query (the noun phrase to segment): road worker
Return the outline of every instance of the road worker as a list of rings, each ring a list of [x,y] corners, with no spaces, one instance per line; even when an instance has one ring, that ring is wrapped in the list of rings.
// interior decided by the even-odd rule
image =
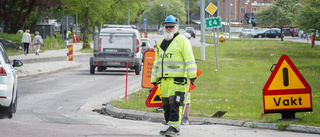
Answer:
[[[170,14],[165,20],[163,24],[165,29],[164,34],[164,39],[157,44],[157,48],[155,58],[154,65],[152,70],[151,83],[155,85],[158,85],[161,91],[162,100],[162,104],[164,111],[164,116],[166,121],[169,126],[168,130],[160,131],[160,135],[173,136],[179,135],[179,127],[181,122],[182,110],[184,102],[185,94],[188,88],[187,79],[189,78],[192,84],[196,78],[197,68],[192,49],[191,45],[189,41],[185,36],[181,35],[178,31],[178,26],[179,20]]]

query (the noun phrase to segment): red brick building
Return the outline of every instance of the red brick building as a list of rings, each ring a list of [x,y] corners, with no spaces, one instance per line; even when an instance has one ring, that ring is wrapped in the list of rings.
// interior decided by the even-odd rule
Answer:
[[[250,16],[251,11],[253,13],[260,10],[263,7],[267,6],[271,6],[274,0],[230,0],[230,12],[230,20],[233,22],[240,22],[241,20],[245,20],[247,21]],[[229,12],[225,10],[228,9],[229,9],[228,4],[229,4],[229,0],[220,0],[219,3],[219,16],[221,17],[222,21],[225,21],[225,18],[228,22],[228,18]]]

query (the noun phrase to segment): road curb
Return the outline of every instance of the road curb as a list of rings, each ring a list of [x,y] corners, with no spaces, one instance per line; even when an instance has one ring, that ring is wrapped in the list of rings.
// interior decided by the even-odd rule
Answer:
[[[236,120],[232,120],[215,118],[193,117],[189,117],[189,121],[190,125],[224,125],[235,126],[244,127],[257,128],[266,129],[279,130],[276,123],[268,123],[248,122]],[[119,109],[109,104],[105,104],[107,105],[103,108],[106,113],[103,114],[109,115],[116,118],[135,120],[140,120],[154,122],[160,122],[165,119],[164,118],[162,113],[156,113],[139,111],[135,110],[123,109]],[[282,130],[286,131],[299,132],[305,133],[320,134],[320,127],[305,126],[297,125],[287,125],[289,126]]]
[[[78,68],[82,66],[82,64],[75,64],[73,65],[72,65],[65,67],[55,69],[48,71],[35,73],[33,74],[22,74],[20,75],[18,74],[19,79],[20,78],[29,78],[36,77],[48,74],[56,73],[57,72],[71,69]]]

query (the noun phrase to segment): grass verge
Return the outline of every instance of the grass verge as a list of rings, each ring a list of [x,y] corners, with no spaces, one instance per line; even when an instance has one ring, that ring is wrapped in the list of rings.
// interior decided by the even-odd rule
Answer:
[[[287,54],[312,88],[312,94],[313,112],[297,112],[296,117],[301,118],[301,121],[288,122],[291,124],[314,126],[320,127],[319,103],[320,87],[319,81],[320,73],[320,47],[311,48],[308,44],[287,41],[271,40],[262,40],[252,39],[250,43],[241,41],[238,39],[233,39],[232,42],[222,43],[217,47],[219,64],[219,71],[214,71],[217,69],[216,65],[215,50],[214,46],[210,46],[206,47],[206,56],[205,61],[200,61],[201,57],[201,50],[199,46],[192,49],[197,60],[197,65],[203,72],[197,79],[195,83],[197,87],[192,92],[192,107],[190,112],[190,116],[198,116],[205,117],[209,115],[213,115],[216,111],[229,111],[221,118],[225,119],[242,120],[246,121],[274,123],[276,120],[281,118],[281,114],[278,113],[265,115],[261,115],[264,111],[263,107],[262,90],[271,73],[270,69],[272,65],[277,63],[282,54]],[[131,109],[143,111],[156,112],[154,108],[150,108],[146,107],[145,102],[149,94],[149,89],[143,89],[128,96],[128,100],[124,102],[124,98],[111,101],[110,104],[122,109]],[[213,40],[206,39],[208,43],[213,43]]]

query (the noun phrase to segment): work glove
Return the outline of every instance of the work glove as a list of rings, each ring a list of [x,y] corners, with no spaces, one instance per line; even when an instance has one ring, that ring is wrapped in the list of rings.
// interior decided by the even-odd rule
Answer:
[[[150,83],[153,84],[155,86],[158,84],[156,82],[152,82],[154,83]]]
[[[190,81],[193,86],[194,84],[194,80],[195,82],[196,78],[191,78]]]

